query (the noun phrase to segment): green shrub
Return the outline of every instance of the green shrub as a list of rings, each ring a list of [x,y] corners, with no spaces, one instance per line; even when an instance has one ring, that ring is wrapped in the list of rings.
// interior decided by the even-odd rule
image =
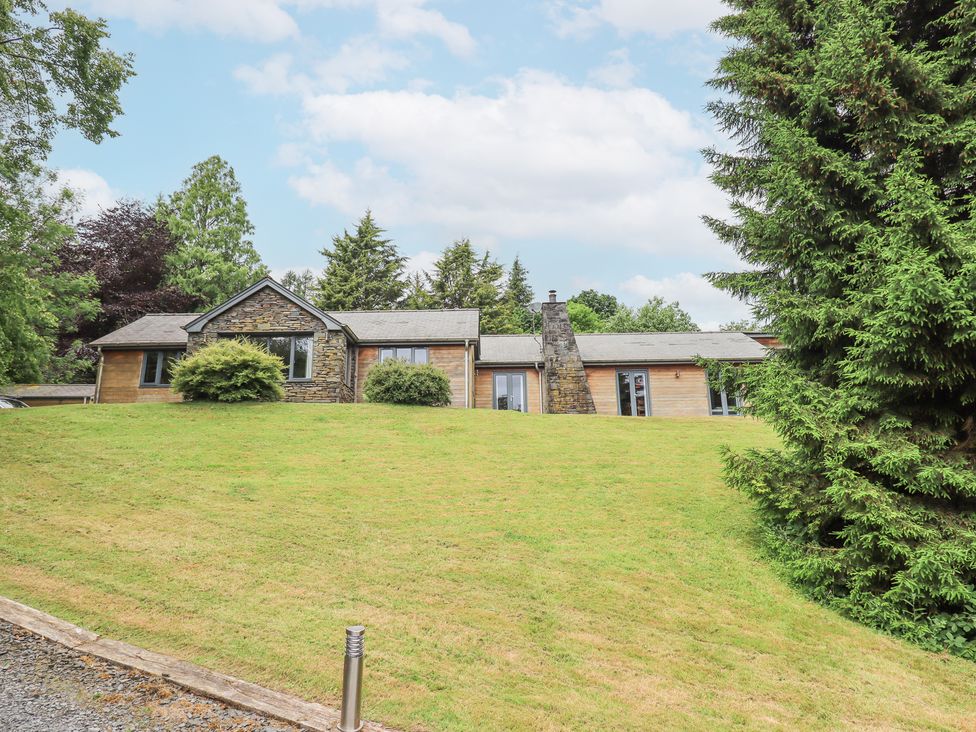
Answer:
[[[367,401],[375,402],[429,406],[447,406],[451,400],[451,389],[447,375],[441,370],[429,365],[410,364],[397,359],[391,359],[372,367],[366,379],[363,391]]]
[[[220,339],[179,360],[173,367],[171,383],[173,388],[188,400],[202,400],[228,402],[255,401],[274,401],[283,398],[283,362],[279,357],[271,354],[262,346],[240,339]]]

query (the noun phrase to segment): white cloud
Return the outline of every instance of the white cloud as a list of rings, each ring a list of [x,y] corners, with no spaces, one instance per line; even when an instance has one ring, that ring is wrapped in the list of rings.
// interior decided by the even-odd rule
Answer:
[[[416,273],[432,273],[434,270],[434,266],[440,256],[437,252],[424,250],[410,257],[406,263],[405,270],[407,275],[412,277]]]
[[[207,30],[221,36],[234,36],[262,42],[274,42],[298,35],[298,25],[288,12],[282,8],[280,0],[89,0],[88,5],[97,13],[109,16],[128,18],[144,29],[163,30],[174,27],[186,30]]]
[[[702,276],[690,273],[683,273],[655,280],[642,275],[637,275],[620,284],[619,289],[642,302],[652,297],[659,296],[668,302],[677,301],[693,318],[703,330],[718,330],[720,325],[731,321],[753,317],[751,311],[745,303],[716,288]]]
[[[658,37],[666,37],[684,31],[706,31],[709,23],[723,15],[728,10],[721,0],[685,0],[679,3],[668,0],[549,0],[549,9],[557,34],[564,37],[586,35],[602,25],[607,24],[613,27],[624,37],[643,32]]]
[[[631,62],[628,49],[622,48],[609,53],[605,64],[590,71],[588,78],[592,83],[612,88],[627,88],[632,86],[639,70],[637,66]]]
[[[76,214],[77,218],[88,218],[96,215],[103,209],[107,209],[113,207],[120,196],[117,192],[112,190],[107,181],[95,172],[85,169],[72,168],[57,170],[55,186],[59,188],[70,188],[75,194],[75,198],[78,208]]]
[[[647,89],[607,90],[570,84],[550,74],[528,71],[502,82],[498,96],[459,93],[452,97],[413,91],[307,95],[303,101],[308,141],[321,145],[352,142],[365,152],[350,164],[328,158],[309,163],[290,182],[303,198],[354,215],[370,206],[392,225],[432,225],[451,236],[471,235],[483,242],[492,238],[548,238],[633,248],[652,253],[727,258],[727,253],[698,219],[702,212],[725,214],[724,196],[708,182],[696,150],[711,141],[690,115],[673,107],[665,98]]]

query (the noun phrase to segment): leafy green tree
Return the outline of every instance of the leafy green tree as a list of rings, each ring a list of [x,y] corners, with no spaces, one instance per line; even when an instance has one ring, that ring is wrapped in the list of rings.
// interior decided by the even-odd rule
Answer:
[[[761,332],[766,329],[764,325],[755,319],[741,319],[728,322],[720,326],[720,331],[725,332]]]
[[[194,166],[190,175],[168,201],[160,204],[159,213],[177,241],[177,249],[167,257],[167,282],[187,294],[197,298],[207,307],[216,305],[269,274],[250,238],[255,231],[247,213],[247,206],[233,168],[219,156],[214,155]]]
[[[733,0],[734,13],[715,24],[732,42],[713,83],[726,97],[711,107],[722,128],[739,141],[738,152],[708,151],[714,181],[734,199],[732,220],[707,219],[713,231],[739,253],[750,271],[712,275],[713,283],[756,304],[757,313],[782,340],[786,349],[741,375],[752,411],[776,427],[785,447],[728,456],[728,479],[758,500],[768,525],[770,543],[794,581],[816,599],[860,621],[935,648],[976,658],[976,201],[976,4],[959,2],[929,3]]]
[[[25,0],[0,1],[0,382],[41,380],[47,373],[57,378],[71,373],[69,358],[51,361],[58,329],[74,320],[91,316],[98,307],[89,296],[95,285],[92,276],[57,272],[57,252],[72,236],[70,195],[45,193],[54,184],[53,176],[42,168],[54,137],[62,129],[74,129],[93,142],[117,134],[109,127],[121,110],[118,95],[120,87],[132,74],[130,55],[119,56],[102,45],[108,35],[104,21],[93,21],[71,10],[47,13],[42,3]]]
[[[594,333],[602,331],[604,326],[604,322],[600,317],[592,308],[585,304],[574,300],[567,301],[567,309],[571,325],[575,333]]]
[[[281,281],[282,285],[300,297],[307,299],[311,298],[314,293],[316,279],[314,274],[311,270],[306,268],[300,272],[289,270],[282,276]]]
[[[314,302],[318,307],[328,310],[371,310],[396,308],[403,299],[407,284],[404,278],[405,257],[401,256],[392,240],[382,238],[384,230],[375,223],[370,210],[358,222],[355,234],[344,231],[342,235],[334,237],[332,249],[325,248],[320,252],[329,261],[319,282]]]
[[[607,332],[697,332],[701,330],[688,313],[681,308],[678,302],[666,303],[662,297],[653,297],[641,307],[635,310],[625,306],[620,306],[611,318],[606,321],[605,328]]]
[[[613,317],[621,307],[621,304],[615,296],[609,294],[601,293],[593,289],[586,289],[570,298],[568,302],[576,302],[585,305],[594,311],[603,321],[607,321]]]
[[[434,307],[441,308],[481,308],[481,330],[486,333],[505,333],[515,331],[512,311],[505,300],[500,284],[504,275],[504,268],[486,252],[479,257],[468,239],[463,239],[446,248],[434,266],[434,273],[426,275]]]

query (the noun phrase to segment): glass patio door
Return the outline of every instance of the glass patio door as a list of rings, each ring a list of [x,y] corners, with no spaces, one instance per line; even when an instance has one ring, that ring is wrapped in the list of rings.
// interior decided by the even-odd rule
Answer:
[[[617,371],[617,385],[619,414],[623,416],[634,416],[643,417],[648,416],[650,409],[649,400],[648,377],[647,371],[641,370]]]
[[[494,409],[526,412],[525,383],[525,374],[520,372],[495,372],[494,377]]]

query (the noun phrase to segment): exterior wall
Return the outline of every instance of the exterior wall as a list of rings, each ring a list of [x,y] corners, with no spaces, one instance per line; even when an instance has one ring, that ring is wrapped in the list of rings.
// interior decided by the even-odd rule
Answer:
[[[539,383],[539,374],[533,366],[522,368],[501,368],[481,367],[477,369],[474,381],[475,394],[474,403],[476,408],[493,409],[493,380],[495,372],[523,372],[526,376],[526,396],[528,412],[537,414],[541,413]]]
[[[709,416],[707,383],[704,369],[692,364],[666,366],[660,365],[593,366],[585,367],[597,413],[605,415],[618,415],[616,376],[618,370],[644,370],[648,371],[650,394],[651,416]]]
[[[182,397],[167,387],[140,387],[140,380],[145,350],[139,350],[103,350],[103,360],[98,398],[99,403],[169,402],[182,401]]]
[[[85,404],[84,398],[76,398],[17,398],[21,401],[31,407],[39,407],[81,404]]]
[[[209,321],[201,332],[189,334],[188,352],[192,352],[206,343],[228,334],[255,334],[282,335],[311,333],[313,338],[312,377],[309,381],[290,381],[285,383],[285,401],[298,402],[352,402],[354,395],[352,386],[345,383],[345,361],[349,344],[345,333],[334,331],[329,333],[322,321],[270,288],[266,287]]]
[[[444,371],[449,378],[452,395],[451,407],[460,408],[465,407],[465,348],[463,344],[453,344],[449,345],[428,345],[428,360],[431,365]],[[380,346],[362,345],[358,347],[358,356],[356,364],[356,383],[355,399],[358,403],[364,401],[363,389],[369,370],[378,362]],[[469,374],[474,375],[473,362],[469,361]],[[469,349],[469,357],[474,354],[473,344]],[[413,346],[423,346],[424,344],[414,343]]]
[[[757,342],[766,347],[776,349],[783,348],[783,345],[779,338],[775,336],[757,335],[751,337]]]

